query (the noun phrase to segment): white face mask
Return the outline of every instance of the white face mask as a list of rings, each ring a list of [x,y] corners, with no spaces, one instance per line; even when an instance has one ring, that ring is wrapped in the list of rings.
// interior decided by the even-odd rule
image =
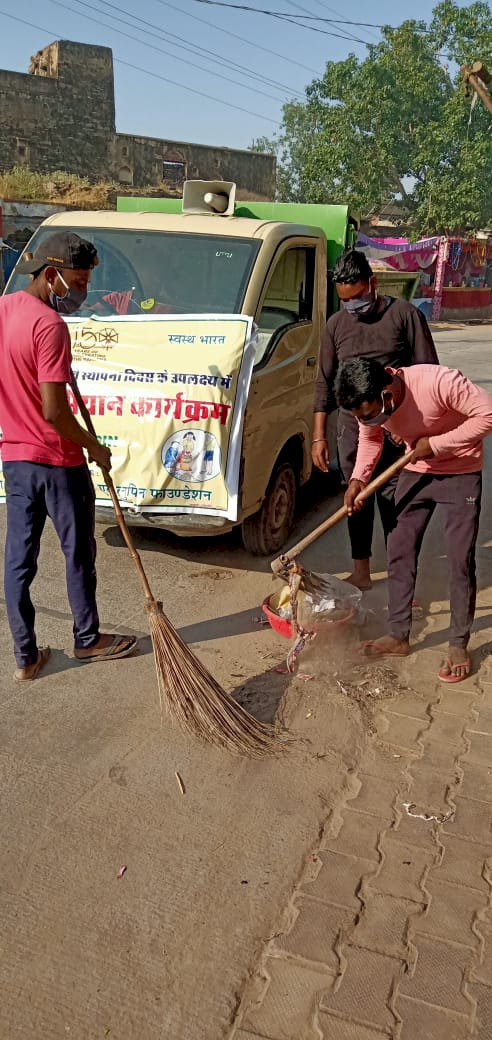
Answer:
[[[392,398],[389,402],[385,402],[384,392],[381,397],[383,407],[381,411],[374,416],[367,418],[358,417],[360,423],[366,426],[382,426],[393,413],[395,409],[394,401]]]
[[[343,309],[356,316],[370,313],[375,309],[377,302],[377,295],[375,289],[371,288],[369,292],[359,297],[345,301],[341,301],[341,305]]]

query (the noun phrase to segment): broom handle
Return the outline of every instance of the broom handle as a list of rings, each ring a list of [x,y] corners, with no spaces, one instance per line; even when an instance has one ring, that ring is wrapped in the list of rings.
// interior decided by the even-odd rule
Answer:
[[[271,567],[274,574],[280,573],[284,567],[294,560],[301,552],[348,515],[348,506],[343,505],[309,534],[286,552],[271,562]],[[356,498],[356,502],[364,502],[374,494],[404,468],[410,460],[414,451],[410,451],[400,458],[366,486]]]
[[[120,530],[126,545],[133,560],[144,590],[146,599],[150,602],[156,602],[142,564],[140,556],[135,547],[132,538],[122,511],[110,472],[103,467],[102,471],[110,495]],[[72,371],[71,372],[71,387],[77,402],[81,415],[90,434],[97,436],[93,422],[81,394]]]

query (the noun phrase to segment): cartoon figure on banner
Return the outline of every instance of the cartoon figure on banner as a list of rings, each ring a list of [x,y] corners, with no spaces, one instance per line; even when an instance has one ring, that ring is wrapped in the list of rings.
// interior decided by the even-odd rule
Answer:
[[[212,479],[220,474],[221,460],[221,449],[215,435],[199,429],[174,432],[164,444],[161,454],[162,463],[169,475],[179,480],[183,481],[200,483]]]
[[[175,475],[180,479],[185,480],[192,477],[193,464],[198,455],[193,450],[196,445],[196,437],[192,431],[189,431],[184,434],[182,441],[181,449],[178,455],[175,471]]]
[[[175,439],[170,445],[165,453],[164,462],[165,467],[171,475],[175,474],[180,452],[180,443]]]
[[[200,476],[203,481],[211,477],[213,473],[215,449],[217,443],[215,438],[212,434],[206,433],[204,436],[204,442],[203,449],[201,456]]]

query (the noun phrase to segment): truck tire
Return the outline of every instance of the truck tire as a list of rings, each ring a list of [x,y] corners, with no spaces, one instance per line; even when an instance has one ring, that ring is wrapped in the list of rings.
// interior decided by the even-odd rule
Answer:
[[[291,464],[287,462],[280,462],[273,471],[262,506],[258,512],[245,519],[242,524],[242,540],[245,549],[254,555],[269,555],[279,551],[284,545],[292,528],[296,506],[297,486],[296,474]]]

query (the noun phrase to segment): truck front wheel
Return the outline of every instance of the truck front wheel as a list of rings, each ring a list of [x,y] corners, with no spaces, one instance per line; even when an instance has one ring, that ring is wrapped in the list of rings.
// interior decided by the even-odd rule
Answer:
[[[245,549],[254,555],[270,555],[280,550],[287,540],[293,524],[296,503],[297,485],[296,476],[292,465],[287,462],[282,462],[277,465],[272,474],[261,509],[256,513],[244,520],[242,524],[242,538]]]

